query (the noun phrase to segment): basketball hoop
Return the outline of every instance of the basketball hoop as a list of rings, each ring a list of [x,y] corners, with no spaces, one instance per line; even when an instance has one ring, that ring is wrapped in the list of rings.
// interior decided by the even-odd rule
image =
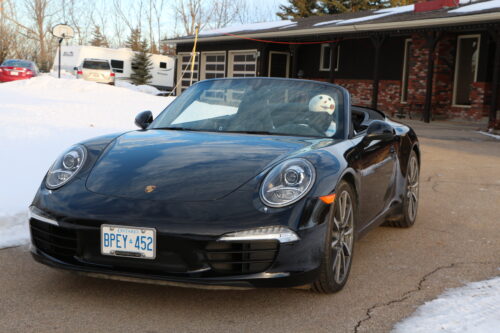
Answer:
[[[65,24],[59,24],[55,26],[54,26],[52,30],[52,33],[55,37],[65,39],[69,39],[73,38],[74,34],[74,29],[69,26]]]
[[[73,38],[74,34],[74,29],[69,26],[65,24],[59,24],[55,26],[54,26],[52,30],[52,34],[57,38],[59,38],[58,59],[59,57],[58,64],[58,78],[62,77],[61,76],[61,45],[63,40],[65,39],[69,39]]]

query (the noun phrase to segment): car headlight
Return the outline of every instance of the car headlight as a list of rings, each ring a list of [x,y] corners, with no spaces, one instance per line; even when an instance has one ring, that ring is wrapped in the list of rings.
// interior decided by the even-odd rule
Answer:
[[[307,160],[300,158],[294,158],[283,162],[274,167],[265,178],[261,186],[260,193],[261,199],[265,205],[272,207],[283,207],[296,202],[306,195],[313,185],[315,180],[315,170],[313,165]]]
[[[51,189],[55,189],[61,187],[74,177],[78,172],[84,164],[87,156],[86,148],[82,145],[75,145],[70,148],[63,153],[54,163],[48,171],[45,184],[47,188]]]

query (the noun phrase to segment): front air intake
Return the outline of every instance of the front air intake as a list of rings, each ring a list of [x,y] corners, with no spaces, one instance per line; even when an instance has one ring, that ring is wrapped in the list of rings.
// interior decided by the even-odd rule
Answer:
[[[250,274],[262,272],[266,270],[273,264],[279,249],[279,243],[274,240],[268,240],[264,241],[228,242],[210,242],[206,248],[206,258],[207,262],[216,273],[227,275],[233,275]]]

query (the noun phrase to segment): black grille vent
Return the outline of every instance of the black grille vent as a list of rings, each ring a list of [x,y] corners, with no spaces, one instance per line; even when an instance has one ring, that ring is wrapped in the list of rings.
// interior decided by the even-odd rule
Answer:
[[[250,241],[248,242],[210,242],[206,248],[206,254],[207,260],[212,269],[218,273],[231,275],[256,273],[264,271],[270,267],[274,261],[278,251],[279,245],[278,241]]]
[[[30,226],[32,239],[35,246],[44,252],[56,258],[62,257],[71,258],[76,255],[77,247],[77,236],[75,231],[35,220],[36,219],[30,219]]]

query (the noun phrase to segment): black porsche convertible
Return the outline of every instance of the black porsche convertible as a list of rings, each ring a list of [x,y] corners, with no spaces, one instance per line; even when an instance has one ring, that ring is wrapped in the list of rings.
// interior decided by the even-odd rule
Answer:
[[[232,78],[200,81],[180,95],[155,119],[148,110],[135,117],[139,130],[99,137],[76,144],[61,154],[48,171],[30,207],[30,224],[33,258],[44,264],[93,276],[171,284],[237,287],[278,287],[309,286],[316,291],[328,293],[339,291],[346,283],[353,259],[354,241],[371,229],[384,223],[396,227],[410,227],[417,219],[420,155],[417,136],[410,127],[390,120],[380,111],[351,105],[349,91],[337,85],[313,81],[267,78]]]

